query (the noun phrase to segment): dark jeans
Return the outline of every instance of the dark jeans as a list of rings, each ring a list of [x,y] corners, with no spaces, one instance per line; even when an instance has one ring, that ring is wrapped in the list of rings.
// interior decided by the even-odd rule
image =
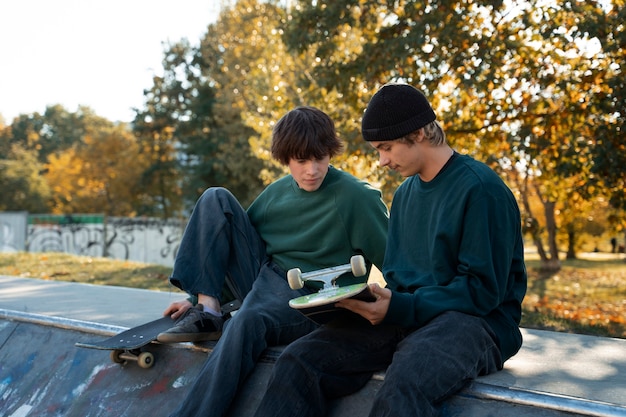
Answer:
[[[221,416],[226,413],[239,387],[254,368],[259,357],[267,346],[289,343],[315,329],[316,325],[300,313],[288,306],[288,299],[310,292],[305,289],[298,291],[290,290],[284,272],[267,260],[263,243],[250,223],[246,213],[231,193],[221,188],[211,188],[198,200],[182,239],[172,275],[172,282],[191,294],[202,293],[220,298],[224,280],[227,275],[239,296],[243,297],[242,306],[235,316],[226,322],[223,334],[211,353],[184,401],[172,415],[177,416]]]
[[[370,416],[419,417],[438,415],[437,404],[462,388],[469,381],[479,376],[497,371],[501,365],[501,356],[495,341],[495,336],[488,324],[482,319],[456,312],[448,312],[436,318],[424,327],[414,330],[384,325],[373,326],[363,319],[331,323],[318,329],[288,346],[276,363],[265,395],[256,413],[255,417],[319,417],[327,415],[329,400],[354,393],[366,384],[374,372],[386,369],[385,380],[374,399]]]
[[[184,232],[177,254],[170,280],[172,284],[193,295],[202,294],[222,299],[222,291],[227,275],[239,298],[243,298],[250,291],[262,264],[268,261],[264,244],[249,220],[247,214],[233,195],[225,188],[215,187],[207,189],[197,201]]]

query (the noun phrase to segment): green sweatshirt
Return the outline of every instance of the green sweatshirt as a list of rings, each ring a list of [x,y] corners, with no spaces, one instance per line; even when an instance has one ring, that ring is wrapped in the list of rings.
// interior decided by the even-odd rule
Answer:
[[[488,322],[496,334],[504,362],[518,351],[522,342],[519,326],[521,315],[521,304],[526,291],[527,278],[523,255],[520,212],[513,194],[499,177],[488,166],[457,153],[431,182],[422,182],[418,176],[409,177],[395,192],[390,216],[389,235],[383,269],[384,276],[393,294],[385,322],[409,326],[422,326],[444,311],[456,311],[482,317]]]
[[[360,254],[380,269],[384,258],[388,221],[388,210],[381,198],[380,192],[349,174],[330,166],[328,173],[319,189],[313,192],[301,190],[291,175],[286,176],[269,185],[257,198],[247,210],[250,219],[266,245],[266,251],[273,261],[285,270],[297,267],[304,272],[349,263],[351,255]]]

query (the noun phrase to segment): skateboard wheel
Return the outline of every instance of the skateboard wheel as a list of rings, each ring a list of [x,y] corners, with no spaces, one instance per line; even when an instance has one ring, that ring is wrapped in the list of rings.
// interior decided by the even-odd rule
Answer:
[[[143,352],[139,354],[138,359],[138,364],[141,368],[145,368],[146,369],[152,367],[154,363],[154,357],[152,353],[148,352]]]
[[[351,257],[350,261],[352,273],[356,277],[364,276],[367,272],[367,269],[364,257],[361,255],[356,255]]]
[[[121,359],[121,354],[125,351],[121,350],[112,350],[110,354],[110,359],[111,357],[112,362],[120,364],[125,362],[125,361],[122,357]]]
[[[288,269],[287,276],[288,282],[291,289],[295,290],[300,289],[304,286],[304,282],[301,277],[302,273],[300,269],[298,268],[294,268],[289,270]]]

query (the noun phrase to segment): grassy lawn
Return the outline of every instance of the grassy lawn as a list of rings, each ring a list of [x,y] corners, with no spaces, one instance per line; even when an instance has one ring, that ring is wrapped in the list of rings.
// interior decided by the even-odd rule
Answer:
[[[561,270],[554,274],[546,274],[539,271],[539,261],[529,255],[527,262],[529,277],[528,291],[523,306],[522,327],[593,335],[626,338],[626,263],[623,255],[589,254],[580,259],[563,261]],[[167,279],[171,271],[169,267],[101,258],[85,257],[56,253],[26,253],[8,254],[0,253],[0,274],[49,280],[77,282],[101,285],[112,285],[164,291],[171,290]]]
[[[529,282],[527,295],[524,301],[522,325],[529,328],[536,328],[575,333],[626,338],[626,263],[623,255],[596,254],[580,255],[580,259],[562,261],[562,269],[556,273],[548,274],[539,271],[539,261],[531,258],[526,261],[529,275]]]
[[[0,275],[7,275],[48,280],[87,283],[97,285],[103,285],[120,286],[163,291],[170,290],[168,278],[171,271],[171,267],[104,258],[71,255],[63,253],[0,253]]]

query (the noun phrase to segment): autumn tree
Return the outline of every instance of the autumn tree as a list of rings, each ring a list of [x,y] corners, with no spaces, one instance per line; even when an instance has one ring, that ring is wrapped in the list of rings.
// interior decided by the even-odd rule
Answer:
[[[293,6],[285,38],[294,51],[313,51],[319,59],[312,72],[322,85],[336,85],[349,100],[359,104],[359,95],[366,91],[368,96],[382,84],[392,81],[403,81],[416,85],[426,93],[444,124],[450,141],[458,151],[470,154],[486,162],[506,179],[515,171],[532,176],[523,182],[529,185],[523,192],[532,191],[543,203],[542,213],[524,213],[527,218],[543,215],[549,250],[538,249],[546,266],[559,269],[559,258],[557,215],[564,210],[581,210],[568,199],[577,190],[592,179],[591,163],[594,153],[594,98],[607,92],[601,81],[603,64],[597,53],[589,53],[586,48],[593,39],[580,25],[586,19],[599,19],[605,11],[595,2],[564,3],[527,1],[482,3],[451,1],[321,1],[314,2],[300,1]],[[359,47],[347,51],[341,47],[348,39],[360,40]]]
[[[358,139],[360,119],[353,103],[344,94],[332,84],[322,85],[312,72],[320,58],[311,50],[294,51],[289,49],[285,41],[285,28],[293,17],[281,6],[282,2],[269,2],[250,0],[243,0],[224,8],[216,24],[212,26],[202,44],[202,55],[213,69],[211,76],[216,88],[215,114],[230,120],[238,120],[251,131],[248,137],[242,137],[244,149],[250,149],[255,157],[262,162],[260,176],[263,186],[288,172],[286,168],[273,161],[269,153],[272,129],[277,120],[295,107],[305,105],[317,107],[329,114],[335,121],[339,135],[346,144],[346,152],[330,161],[335,165],[362,178],[372,180],[372,161],[376,159],[374,153],[366,149],[367,145]],[[343,46],[347,51],[358,47],[358,40],[348,39]],[[223,132],[238,128],[236,123],[227,123]],[[239,163],[238,168],[244,168],[248,165]]]
[[[602,189],[609,197],[609,202],[614,210],[610,217],[613,228],[624,233],[624,244],[626,244],[626,55],[626,27],[623,22],[626,21],[626,2],[618,0],[614,0],[605,5],[606,13],[591,15],[580,21],[581,29],[600,42],[603,59],[602,68],[602,81],[605,88],[598,94],[593,94],[594,106],[597,111],[593,128],[594,133],[593,140],[597,149],[592,155],[594,161],[591,171],[595,176],[589,184],[591,193]]]
[[[188,109],[191,93],[183,85],[183,81],[177,73],[180,62],[185,62],[188,46],[181,43],[167,48],[163,63],[163,76],[153,76],[153,84],[151,88],[144,91],[144,109],[137,110],[133,125],[133,131],[138,140],[142,157],[147,162],[147,166],[141,177],[140,214],[169,218],[183,209],[182,191],[185,178],[180,169],[177,157],[177,147],[181,141],[177,135],[178,124],[196,115],[190,115]]]
[[[22,114],[16,117],[11,125],[0,133],[0,141],[6,144],[4,148],[0,147],[0,151],[9,149],[12,144],[17,144],[24,149],[36,151],[40,162],[46,162],[48,155],[65,150],[81,140],[86,131],[87,127],[94,129],[112,124],[105,119],[96,115],[89,107],[81,106],[76,113],[69,112],[62,106],[57,104],[46,108],[44,114],[35,113],[31,114]]]
[[[59,189],[57,183],[53,189],[43,175],[47,169],[48,157],[61,158],[60,155],[79,145],[89,129],[94,132],[113,126],[111,122],[97,115],[87,107],[80,107],[76,113],[69,112],[60,105],[47,106],[45,113],[22,114],[13,119],[13,123],[0,131],[0,157],[3,161],[3,192],[0,196],[1,205],[8,209],[17,209],[35,212],[45,212],[54,204],[52,200],[55,190]],[[69,166],[64,168],[71,170]]]
[[[306,91],[302,91],[296,80],[295,61],[285,51],[279,28],[279,24],[284,15],[284,11],[271,3],[252,0],[243,0],[224,8],[215,24],[211,25],[206,36],[202,41],[200,53],[215,92],[214,112],[215,116],[214,135],[220,138],[219,144],[220,152],[229,158],[213,161],[211,169],[216,173],[221,172],[239,184],[240,193],[234,193],[246,204],[251,202],[266,185],[284,172],[271,158],[269,149],[273,125],[282,115],[298,104],[303,104]]]
[[[23,149],[19,144],[13,144],[9,152],[0,157],[0,200],[0,211],[25,211],[37,213],[47,213],[50,194],[50,188],[41,174],[44,169],[43,164],[39,162],[35,151]]]
[[[56,214],[99,213],[115,216],[133,216],[140,187],[140,179],[145,167],[139,151],[139,146],[135,138],[123,124],[104,129],[89,130],[79,143],[62,152],[51,154],[48,159],[45,177],[52,189],[52,212]]]

